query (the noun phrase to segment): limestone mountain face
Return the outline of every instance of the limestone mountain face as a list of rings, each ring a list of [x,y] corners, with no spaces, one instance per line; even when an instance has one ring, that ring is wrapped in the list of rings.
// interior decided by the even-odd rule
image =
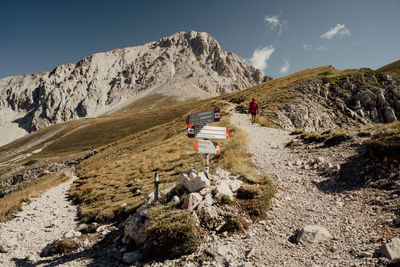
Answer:
[[[190,31],[181,32],[141,46],[118,49],[108,52],[95,54],[85,58],[76,63],[67,64],[56,67],[53,71],[5,78],[0,80],[0,135],[10,137],[6,140],[0,140],[0,145],[27,133],[19,128],[22,128],[29,132],[57,123],[85,117],[92,117],[116,110],[144,96],[156,93],[175,97],[180,100],[211,97],[238,90],[244,89],[273,78],[265,76],[261,71],[250,66],[240,57],[230,52],[223,51],[217,41],[207,33]]]
[[[281,119],[282,127],[287,129],[302,128],[308,131],[315,131],[321,129],[337,128],[359,126],[365,125],[371,123],[390,123],[400,120],[400,79],[398,78],[361,69],[357,73],[344,75],[333,80],[324,78],[312,79],[299,86],[293,87],[295,91],[301,92],[301,96],[289,103],[283,106],[281,110],[277,112],[277,116]]]

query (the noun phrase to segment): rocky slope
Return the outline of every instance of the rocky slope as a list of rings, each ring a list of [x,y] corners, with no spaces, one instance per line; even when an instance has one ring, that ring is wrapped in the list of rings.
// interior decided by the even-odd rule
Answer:
[[[155,93],[176,97],[180,100],[191,98],[205,98],[247,88],[270,79],[259,70],[250,66],[240,57],[230,52],[223,51],[217,41],[207,33],[190,31],[180,32],[142,46],[123,48],[104,53],[98,53],[85,58],[76,63],[67,64],[56,67],[53,71],[5,78],[0,80],[0,136],[13,136],[12,140],[26,134],[21,128],[29,132],[57,123],[85,117],[97,116],[120,108],[144,96]],[[8,138],[1,141],[0,145],[8,142],[12,139]]]
[[[307,70],[257,86],[251,90],[247,90],[233,96],[228,96],[228,100],[240,104],[238,110],[247,112],[247,105],[252,96],[256,96],[260,105],[261,113],[270,125],[277,125],[282,128],[287,129],[301,128],[307,131],[316,131],[321,129],[338,128],[345,128],[373,123],[390,123],[400,120],[400,78],[376,72],[369,69],[349,70],[339,71],[330,66],[326,66],[310,70]]]

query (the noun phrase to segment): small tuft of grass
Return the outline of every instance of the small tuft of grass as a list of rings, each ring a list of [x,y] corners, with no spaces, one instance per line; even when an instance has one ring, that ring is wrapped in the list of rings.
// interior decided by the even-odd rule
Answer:
[[[32,160],[30,160],[24,163],[23,165],[25,166],[29,166],[34,164],[38,161],[34,159]]]
[[[222,195],[215,198],[215,203],[222,205],[231,205],[233,202],[233,200],[229,198],[229,197],[225,195]]]
[[[150,258],[156,258],[160,259],[169,258],[174,258],[194,252],[199,245],[199,241],[197,236],[194,218],[190,214],[189,212],[185,210],[175,209],[164,206],[157,206],[152,208],[149,225],[146,229],[146,235],[151,245],[145,249],[145,255]]]
[[[79,245],[74,239],[70,238],[65,238],[60,240],[59,240],[54,244],[55,253],[60,254],[70,253],[80,247],[79,246]]]
[[[244,230],[248,228],[248,224],[240,217],[233,214],[229,214],[225,216],[225,222],[224,226],[220,229],[219,233],[228,232],[230,233],[241,232]]]
[[[259,186],[257,185],[243,184],[238,190],[236,194],[238,199],[250,199],[259,198],[262,194],[263,193]]]
[[[276,192],[276,188],[272,180],[269,176],[264,176],[263,178],[262,176],[260,187],[262,191],[261,200],[262,205],[265,211],[268,211],[271,207],[272,199],[274,195]]]
[[[285,144],[286,149],[287,148],[294,149],[298,149],[302,147],[302,144],[298,141],[291,140],[291,141]]]
[[[371,139],[365,143],[366,149],[370,156],[372,158],[378,161],[383,161],[383,162],[387,161],[400,160],[400,122],[390,125],[387,129],[377,133],[377,134],[373,135]]]
[[[328,136],[324,142],[324,145],[328,147],[337,145],[345,141],[350,140],[353,138],[349,135],[343,132],[333,132]]]
[[[295,130],[291,131],[290,135],[300,135],[304,133],[304,130],[302,129],[296,128],[298,129],[293,129]]]

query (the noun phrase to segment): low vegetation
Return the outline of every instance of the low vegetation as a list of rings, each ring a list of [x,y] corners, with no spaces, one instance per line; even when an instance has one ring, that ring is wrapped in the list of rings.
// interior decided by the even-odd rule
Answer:
[[[54,252],[57,254],[64,254],[69,253],[79,248],[79,244],[72,238],[63,238],[65,239],[58,240],[54,245]]]
[[[394,123],[383,129],[379,130],[372,136],[370,140],[366,142],[366,147],[367,151],[372,158],[379,161],[391,161],[395,160],[400,161],[400,123]]]
[[[146,235],[148,238],[151,245],[145,252],[145,256],[153,258],[173,258],[185,254],[189,254],[195,251],[199,244],[198,234],[196,230],[194,218],[187,210],[175,209],[164,206],[157,206],[152,209],[150,220],[150,224],[146,229]]]
[[[353,138],[352,136],[347,133],[343,130],[326,130],[328,131],[318,132],[308,133],[304,133],[299,136],[301,140],[302,140],[306,143],[322,143],[326,146],[328,147],[337,145],[345,141],[350,140]]]
[[[241,232],[246,229],[248,228],[248,224],[240,217],[234,214],[229,214],[225,216],[225,223],[223,227],[221,228],[219,232],[221,233],[225,232],[232,233]]]

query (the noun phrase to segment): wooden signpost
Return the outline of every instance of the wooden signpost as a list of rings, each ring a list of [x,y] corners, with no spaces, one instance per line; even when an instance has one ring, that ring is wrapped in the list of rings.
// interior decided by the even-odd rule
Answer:
[[[197,113],[191,114],[187,117],[186,122],[188,125],[188,129],[187,131],[188,137],[195,138],[202,138],[205,140],[197,139],[194,145],[197,153],[204,153],[204,172],[208,178],[209,170],[209,154],[220,154],[219,142],[214,142],[207,139],[211,139],[226,140],[231,136],[231,132],[225,127],[208,126],[207,124],[213,122],[219,122],[221,116],[220,109],[216,108],[214,110],[210,110]]]

